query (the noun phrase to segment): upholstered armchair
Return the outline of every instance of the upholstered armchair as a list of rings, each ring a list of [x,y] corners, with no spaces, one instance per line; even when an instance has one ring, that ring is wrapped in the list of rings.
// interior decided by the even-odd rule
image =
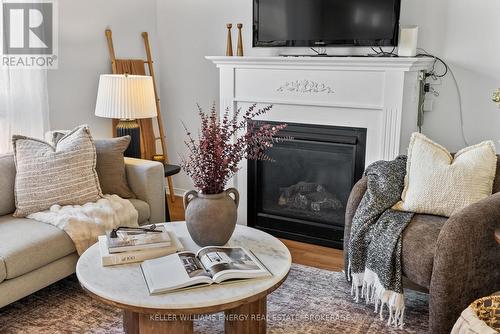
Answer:
[[[416,214],[402,235],[402,262],[404,278],[409,280],[412,287],[416,284],[429,294],[429,334],[448,334],[462,311],[474,300],[500,290],[500,247],[495,241],[494,230],[500,226],[500,167],[498,167],[492,195],[487,198],[469,206],[448,218],[421,214]],[[346,209],[344,240],[344,250],[349,242],[352,218],[367,188],[367,178],[362,178],[352,189]],[[347,261],[347,252],[343,252]]]

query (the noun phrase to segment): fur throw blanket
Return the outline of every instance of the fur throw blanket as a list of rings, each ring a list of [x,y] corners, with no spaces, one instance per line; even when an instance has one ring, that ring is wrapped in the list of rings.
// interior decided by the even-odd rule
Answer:
[[[400,156],[392,161],[379,161],[372,164],[364,171],[367,178],[367,190],[362,199],[353,218],[348,253],[348,264],[347,273],[348,279],[352,279],[352,292],[358,302],[360,296],[365,299],[367,303],[375,303],[375,312],[379,311],[382,320],[384,305],[388,307],[389,314],[388,325],[403,327],[404,309],[404,299],[402,281],[402,267],[401,260],[402,252],[401,235],[415,213],[395,211],[390,208],[400,200],[406,172],[406,156]]]
[[[138,227],[138,213],[134,206],[128,200],[123,199],[116,195],[105,195],[96,202],[87,203],[83,205],[69,205],[65,206],[53,205],[50,209],[28,215],[28,218],[46,223],[51,224],[65,231],[72,240],[79,255],[83,254],[83,252],[97,241],[97,237],[119,226]]]

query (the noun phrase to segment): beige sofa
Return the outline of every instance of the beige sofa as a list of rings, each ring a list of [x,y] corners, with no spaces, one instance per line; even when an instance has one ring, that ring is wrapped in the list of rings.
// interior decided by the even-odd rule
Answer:
[[[0,155],[0,308],[24,297],[57,281],[74,273],[78,256],[71,240],[65,232],[51,225],[24,218],[15,218],[11,215],[15,211],[14,194],[15,168],[13,155]],[[128,182],[130,187],[138,198],[130,200],[139,213],[139,223],[144,224],[148,222],[157,223],[164,221],[165,207],[165,182],[163,165],[157,162],[126,158],[126,169]]]

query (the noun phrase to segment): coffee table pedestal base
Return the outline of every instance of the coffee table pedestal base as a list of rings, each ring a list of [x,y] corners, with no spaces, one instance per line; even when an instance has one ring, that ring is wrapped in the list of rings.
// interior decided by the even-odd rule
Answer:
[[[123,326],[125,333],[130,334],[189,334],[193,333],[193,320],[179,320],[184,317],[189,318],[189,316],[162,314],[141,314],[125,310],[123,314]],[[225,334],[266,334],[267,298],[265,297],[254,302],[244,304],[236,308],[225,311]]]
[[[266,320],[267,312],[267,298],[265,297],[261,299],[251,303],[244,304],[234,309],[229,310],[225,312],[225,334],[265,334],[267,326]]]

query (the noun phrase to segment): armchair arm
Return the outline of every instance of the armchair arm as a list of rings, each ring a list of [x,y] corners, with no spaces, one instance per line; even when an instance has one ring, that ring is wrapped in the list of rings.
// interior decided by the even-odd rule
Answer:
[[[451,216],[444,225],[438,237],[430,286],[430,331],[434,333],[449,333],[454,323],[462,311],[474,300],[500,290],[500,247],[494,239],[494,229],[500,225],[500,193],[495,193],[487,198],[471,205]]]
[[[359,204],[367,189],[367,178],[368,177],[364,176],[356,183],[351,191],[346,207],[345,221],[344,230],[344,242],[343,240],[344,248],[344,261],[345,271],[347,274],[348,258],[347,250],[349,244],[352,221],[354,215],[359,205]]]
[[[139,199],[148,203],[150,207],[150,223],[160,223],[165,221],[165,197],[166,191],[165,184],[164,167],[161,163],[153,161],[130,158],[125,158],[126,171],[128,183],[131,189]]]

